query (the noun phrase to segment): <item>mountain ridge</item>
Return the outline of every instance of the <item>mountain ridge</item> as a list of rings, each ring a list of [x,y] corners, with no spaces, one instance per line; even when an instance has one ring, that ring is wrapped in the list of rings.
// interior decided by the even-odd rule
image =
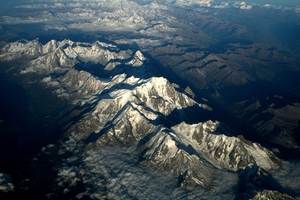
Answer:
[[[14,52],[18,60],[22,54],[28,55],[26,67],[22,66],[14,66],[14,70],[31,86],[32,75],[39,80],[34,83],[45,88],[58,98],[57,102],[51,102],[58,105],[62,102],[67,106],[60,109],[58,117],[50,111],[45,119],[50,119],[55,124],[59,122],[63,134],[58,142],[54,144],[60,156],[64,158],[58,162],[69,166],[71,171],[85,163],[84,156],[91,152],[107,147],[123,147],[130,146],[139,157],[138,165],[168,173],[178,178],[180,187],[187,188],[204,187],[208,189],[213,181],[211,177],[217,170],[225,170],[236,172],[244,170],[249,166],[256,166],[264,170],[279,169],[281,161],[272,152],[258,144],[236,137],[236,131],[225,124],[207,119],[214,110],[208,105],[197,102],[175,84],[171,84],[166,78],[154,76],[155,72],[149,70],[151,62],[146,62],[147,58],[139,51],[124,50],[119,51],[117,46],[109,46],[112,50],[104,48],[104,52],[114,51],[108,54],[116,56],[102,59],[103,52],[100,46],[86,43],[71,42],[66,40],[59,42],[53,40],[44,45],[38,45],[36,41],[27,45],[15,43],[19,49],[11,48],[11,44],[3,48],[4,53],[0,56],[1,62],[10,62]],[[93,70],[89,70],[90,65],[84,65],[80,70],[75,68],[79,63],[94,62],[93,69],[105,70],[108,64],[117,60],[124,68],[121,72],[117,69],[108,70],[113,76],[100,77],[97,73],[93,74]],[[76,53],[76,56],[68,56],[65,50],[69,52],[76,48],[90,50],[94,53],[80,60],[80,53]],[[44,152],[51,151],[53,145],[44,148]],[[134,62],[128,63],[128,60],[139,60],[138,66]],[[57,181],[60,180],[61,174],[57,172]],[[58,52],[63,56],[54,56]],[[135,74],[126,74],[127,70]],[[34,69],[30,63],[35,63]],[[34,49],[44,49],[42,51]],[[46,67],[48,64],[51,68]],[[81,52],[77,50],[73,52]]]

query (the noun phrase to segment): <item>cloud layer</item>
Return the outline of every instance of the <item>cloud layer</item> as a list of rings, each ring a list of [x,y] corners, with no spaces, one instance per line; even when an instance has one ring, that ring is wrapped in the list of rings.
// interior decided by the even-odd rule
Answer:
[[[14,185],[10,182],[12,182],[12,179],[10,175],[9,174],[1,173],[0,174],[0,192],[10,192],[14,190]]]
[[[80,199],[84,197],[88,197],[94,199],[127,199],[131,198],[142,199],[234,199],[238,193],[244,191],[239,191],[239,181],[238,174],[220,170],[216,170],[213,176],[213,181],[209,189],[205,189],[201,187],[197,187],[191,190],[184,190],[178,186],[178,179],[170,174],[152,170],[139,165],[139,156],[135,153],[136,145],[129,147],[107,147],[91,150],[86,153],[83,158],[76,155],[69,157],[65,162],[63,166],[59,171],[56,181],[66,195],[79,185],[85,185],[75,194],[76,198]],[[293,196],[300,196],[300,194],[297,190],[300,186],[298,179],[300,172],[299,168],[300,162],[283,162],[283,169],[271,171],[271,174],[286,191],[290,191]],[[70,151],[76,151],[77,143],[71,139],[65,143],[65,150]],[[62,155],[67,151],[61,150]]]
[[[227,172],[218,169],[214,175],[214,181],[209,189],[204,189],[199,187],[188,191],[178,187],[178,181],[177,177],[158,171],[154,171],[143,167],[138,164],[139,158],[135,151],[135,146],[130,147],[109,147],[98,149],[88,151],[86,155],[82,159],[79,165],[70,165],[71,160],[78,159],[73,157],[68,160],[58,173],[57,184],[64,188],[62,190],[67,194],[70,190],[77,185],[84,184],[84,189],[76,195],[76,198],[88,197],[94,199],[127,199],[131,198],[144,199],[229,199],[234,199],[235,191],[235,186],[238,181],[237,174]]]
[[[161,34],[161,30],[164,32],[173,32],[177,30],[168,26],[168,22],[176,20],[176,18],[165,15],[173,5],[187,7],[185,6],[190,6],[202,8],[213,8],[217,9],[234,8],[244,10],[248,10],[254,7],[260,7],[278,9],[292,10],[296,12],[300,12],[300,8],[296,7],[286,7],[267,4],[248,3],[244,1],[224,2],[218,3],[212,0],[192,0],[188,1],[184,0],[158,2],[153,2],[146,4],[139,4],[138,1],[117,0],[113,1],[98,1],[94,0],[90,1],[76,1],[78,0],[66,1],[61,0],[53,1],[40,1],[34,0],[29,3],[27,1],[20,5],[16,6],[16,8],[23,12],[26,12],[25,16],[11,15],[2,16],[0,24],[19,24],[40,23],[44,24],[44,30],[58,30],[60,31],[76,29],[87,31],[140,31],[140,33],[148,35],[156,35]],[[166,35],[162,34],[162,38]]]
[[[275,170],[270,172],[271,174],[285,190],[290,191],[293,195],[294,196],[300,197],[300,189],[299,191],[300,185],[299,179],[300,175],[300,162],[295,160],[296,161],[285,162],[281,163],[283,164],[282,170]]]

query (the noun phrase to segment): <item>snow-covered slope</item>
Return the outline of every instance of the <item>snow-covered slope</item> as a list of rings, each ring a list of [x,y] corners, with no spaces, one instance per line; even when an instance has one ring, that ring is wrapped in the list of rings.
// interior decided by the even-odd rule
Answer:
[[[116,67],[116,65],[127,62],[136,66],[141,66],[145,60],[143,54],[139,51],[133,52],[129,50],[120,51],[116,46],[97,41],[92,44],[88,43],[74,42],[70,40],[57,41],[51,40],[43,46],[38,40],[30,41],[23,40],[7,44],[7,45],[1,49],[0,59],[7,62],[23,58],[28,61],[21,71],[22,74],[31,73],[47,74],[54,73],[60,73],[65,72],[77,64],[84,63],[91,63],[105,66],[108,70],[112,64]]]
[[[129,143],[133,141],[137,141],[148,134],[159,124],[164,122],[164,118],[174,114],[175,110],[184,110],[180,113],[178,120],[183,120],[188,118],[184,111],[186,107],[196,106],[198,111],[210,108],[205,105],[199,104],[184,94],[177,91],[165,78],[159,77],[155,77],[148,79],[140,79],[132,76],[128,78],[125,74],[121,74],[114,77],[105,83],[106,85],[94,95],[91,95],[87,101],[87,95],[82,99],[78,99],[75,103],[82,106],[94,103],[94,106],[90,114],[78,121],[74,127],[73,134],[80,138],[81,135],[84,139],[94,132],[93,138],[100,137],[96,142],[103,144],[113,143],[117,141],[120,143]],[[102,135],[105,129],[107,135]],[[132,139],[128,139],[129,135],[131,135]]]
[[[139,163],[143,166],[165,171],[178,177],[180,185],[184,187],[204,186],[209,187],[212,181],[214,172],[219,169],[235,172],[254,165],[267,170],[279,167],[279,159],[272,153],[258,144],[231,136],[232,130],[224,124],[217,121],[199,121],[201,116],[205,113],[214,111],[208,106],[197,102],[186,94],[175,84],[170,83],[166,78],[155,76],[154,68],[141,51],[121,50],[116,46],[97,41],[93,44],[76,42],[68,40],[58,41],[52,40],[44,45],[36,41],[21,41],[7,44],[1,51],[0,62],[8,62],[20,59],[24,59],[24,65],[17,68],[18,75],[28,77],[29,82],[32,76],[61,100],[70,104],[59,112],[59,116],[50,116],[56,121],[65,121],[64,127],[61,127],[65,132],[60,151],[62,155],[71,148],[67,147],[72,144],[71,156],[65,160],[79,159],[77,163],[85,163],[81,159],[87,152],[107,146],[134,146],[141,159]],[[191,124],[194,120],[198,123]]]
[[[170,129],[162,128],[151,133],[151,136],[146,139],[139,149],[144,159],[143,164],[149,166],[163,170],[169,170],[178,175],[182,176],[184,186],[193,186],[197,185],[208,186],[210,183],[210,177],[212,176],[214,168],[226,169],[232,171],[244,170],[248,165],[255,165],[267,170],[279,168],[279,161],[274,154],[270,152],[266,149],[255,143],[241,141],[239,138],[226,136],[230,130],[225,125],[218,122],[208,121],[197,124],[190,125],[183,122],[175,126]]]
[[[236,137],[229,137],[230,133],[228,129],[218,122],[209,121],[201,123],[192,125],[182,123],[172,128],[173,131],[182,138],[182,140],[191,145],[192,145],[196,152],[202,157],[206,158],[216,165],[225,168],[229,170],[235,171],[246,168],[250,163],[255,164],[260,167],[267,170],[279,167],[274,154],[271,153],[266,149],[262,147],[258,144],[248,141],[242,140]]]

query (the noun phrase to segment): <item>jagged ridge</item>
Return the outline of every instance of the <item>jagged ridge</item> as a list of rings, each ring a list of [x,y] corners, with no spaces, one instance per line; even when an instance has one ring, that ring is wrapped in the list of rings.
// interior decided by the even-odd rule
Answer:
[[[181,186],[188,187],[200,185],[206,187],[210,186],[211,176],[216,168],[234,171],[241,170],[250,165],[256,165],[267,170],[273,168],[278,168],[278,160],[271,152],[257,144],[249,142],[246,143],[235,137],[229,137],[231,129],[217,121],[207,121],[196,124],[187,124],[191,118],[196,119],[204,111],[213,111],[209,106],[198,103],[183,93],[166,79],[162,77],[155,77],[145,78],[143,68],[132,76],[123,73],[107,78],[98,77],[89,72],[89,65],[81,69],[76,69],[76,65],[91,62],[103,70],[114,70],[118,62],[132,68],[144,66],[145,56],[139,51],[133,52],[129,50],[120,51],[116,46],[98,42],[92,44],[84,43],[78,43],[67,40],[59,42],[53,40],[42,46],[38,41],[16,42],[5,46],[2,50],[1,60],[6,62],[26,55],[28,62],[25,68],[20,73],[24,75],[31,73],[38,74],[41,78],[41,82],[53,90],[56,95],[68,101],[79,110],[81,117],[76,121],[71,121],[66,127],[66,137],[71,137],[79,142],[83,140],[86,144],[82,147],[86,151],[108,145],[125,145],[138,143],[138,150],[142,158],[141,164],[170,172],[179,176]],[[192,106],[193,112],[188,111]]]

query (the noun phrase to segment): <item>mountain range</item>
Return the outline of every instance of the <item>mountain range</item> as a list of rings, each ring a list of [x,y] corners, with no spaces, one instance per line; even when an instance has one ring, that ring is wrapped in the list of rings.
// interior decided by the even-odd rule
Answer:
[[[65,1],[34,0],[6,4],[10,9],[0,8],[0,159],[0,199],[299,199],[300,117],[300,93],[299,80],[300,73],[299,49],[300,6],[289,7],[272,4],[237,1],[233,2],[205,0],[152,1],[148,0],[107,0]]]
[[[238,129],[217,120],[216,111],[209,105],[209,101],[198,102],[193,97],[191,89],[181,88],[178,84],[169,82],[166,78],[157,75],[163,74],[156,65],[139,50],[121,49],[118,46],[101,42],[90,43],[74,42],[70,40],[57,41],[52,40],[43,45],[38,40],[30,41],[24,40],[6,44],[1,50],[1,71],[5,73],[5,80],[10,76],[14,76],[17,83],[22,85],[28,95],[30,111],[26,114],[30,124],[37,127],[43,125],[39,131],[47,130],[47,134],[40,132],[36,139],[32,140],[36,133],[30,133],[16,139],[21,141],[23,148],[27,148],[34,140],[44,140],[48,141],[56,135],[58,141],[45,147],[32,162],[36,162],[33,167],[43,171],[45,166],[37,167],[39,162],[43,163],[44,157],[50,157],[46,164],[53,167],[50,171],[56,175],[54,191],[46,191],[58,198],[59,191],[63,190],[64,195],[68,197],[84,195],[73,188],[85,186],[84,175],[77,174],[70,186],[63,188],[70,181],[59,172],[66,167],[78,170],[89,160],[88,154],[102,148],[117,147],[126,147],[139,157],[136,164],[141,166],[177,177],[178,187],[188,188],[201,187],[208,188],[212,187],[214,174],[224,170],[234,173],[242,174],[239,178],[252,179],[247,176],[257,173],[261,170],[269,177],[268,171],[281,169],[283,161],[273,152],[259,144],[246,139]],[[239,195],[252,195],[263,188],[268,189],[281,189],[265,181],[267,186],[249,191],[249,185],[244,188]],[[14,124],[21,124],[15,119],[8,119]],[[30,190],[35,190],[38,186],[29,185]],[[40,147],[42,143],[33,145]],[[1,123],[6,123],[6,118]],[[8,124],[7,128],[13,126]]]

